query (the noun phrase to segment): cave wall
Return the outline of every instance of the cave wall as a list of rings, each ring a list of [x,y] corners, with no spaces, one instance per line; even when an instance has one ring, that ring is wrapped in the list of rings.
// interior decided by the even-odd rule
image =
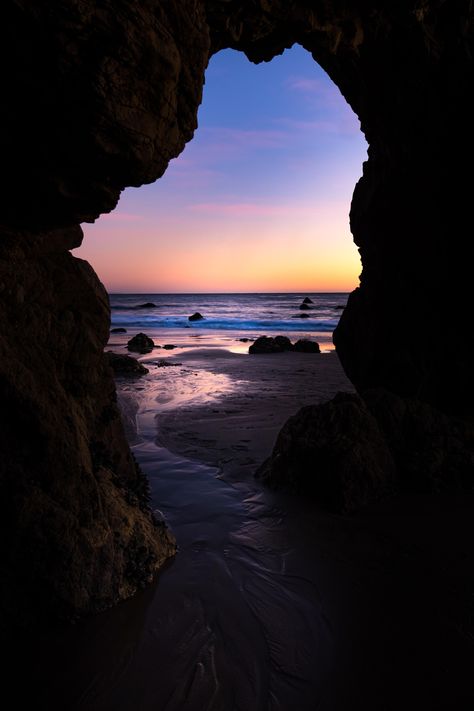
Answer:
[[[474,390],[470,279],[471,244],[466,233],[470,220],[469,190],[461,169],[471,167],[473,154],[471,93],[473,84],[472,2],[432,0],[385,2],[238,0],[49,0],[6,0],[0,8],[2,75],[0,229],[0,380],[2,384],[1,480],[4,532],[1,543],[4,588],[2,608],[11,611],[54,607],[67,615],[99,609],[134,592],[175,549],[171,536],[153,522],[145,504],[142,480],[131,458],[116,410],[113,382],[102,352],[108,336],[109,313],[106,294],[90,267],[69,253],[81,240],[79,225],[113,209],[122,189],[156,180],[193,135],[208,56],[228,46],[245,52],[251,61],[267,61],[297,41],[307,48],[335,82],[358,116],[369,144],[369,157],[353,197],[350,224],[364,264],[360,286],[352,295],[334,337],[344,368],[359,390],[382,386],[402,396],[415,396],[448,412],[471,414]]]

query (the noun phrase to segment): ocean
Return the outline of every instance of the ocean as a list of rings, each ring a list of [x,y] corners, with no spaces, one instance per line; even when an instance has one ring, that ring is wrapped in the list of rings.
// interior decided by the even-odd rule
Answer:
[[[332,336],[348,297],[348,293],[303,293],[185,294],[110,294],[112,321],[111,328],[127,328],[127,339],[141,330],[160,344],[169,343],[181,347],[224,347],[236,352],[248,349],[239,339],[243,338],[254,339],[262,335],[286,335],[292,339],[309,338],[318,342],[323,351],[333,350]],[[189,316],[198,311],[204,318],[198,321],[189,322]],[[299,308],[305,298],[312,299],[305,311]],[[144,308],[143,304],[154,304]]]

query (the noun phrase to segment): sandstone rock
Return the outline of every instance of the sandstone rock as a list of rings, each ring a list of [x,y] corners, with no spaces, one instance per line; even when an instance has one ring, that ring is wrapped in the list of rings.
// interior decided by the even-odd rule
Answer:
[[[312,299],[308,297],[305,297],[303,300],[302,304],[312,304],[314,303]]]
[[[199,312],[195,312],[195,313],[190,316],[189,316],[188,320],[190,321],[194,321],[203,320],[204,318]]]
[[[145,334],[143,333],[137,333],[133,338],[128,341],[127,346],[128,350],[139,353],[144,354],[152,351],[155,346],[154,341]]]
[[[148,507],[147,482],[136,465],[126,441],[116,401],[114,382],[104,349],[109,336],[110,313],[107,293],[86,261],[73,257],[66,249],[75,239],[66,231],[59,233],[11,233],[0,229],[0,283],[6,284],[0,303],[0,321],[3,335],[0,344],[0,421],[0,492],[3,503],[0,548],[0,628],[20,627],[57,618],[68,619],[98,611],[128,597],[148,581],[175,549],[174,539],[166,528],[155,523]],[[26,296],[21,311],[14,307],[16,285],[21,284]],[[12,327],[11,314],[15,312],[15,323]],[[19,333],[30,336],[20,339]]]
[[[110,333],[126,333],[127,331],[127,329],[119,327],[118,328],[114,328],[110,329]]]
[[[111,351],[107,351],[106,354],[109,364],[116,375],[134,376],[138,376],[149,373],[148,369],[141,364],[138,360],[130,356],[122,354],[118,354]]]
[[[297,352],[310,353],[320,353],[320,349],[319,344],[315,342],[308,339],[300,339],[293,345],[293,350]]]
[[[283,488],[314,497],[321,507],[336,512],[351,512],[377,499],[385,496],[393,490],[395,478],[395,465],[390,451],[377,422],[360,397],[353,394],[339,393],[334,399],[324,404],[305,407],[287,421],[280,432],[271,456],[257,472],[257,476],[272,487]]]

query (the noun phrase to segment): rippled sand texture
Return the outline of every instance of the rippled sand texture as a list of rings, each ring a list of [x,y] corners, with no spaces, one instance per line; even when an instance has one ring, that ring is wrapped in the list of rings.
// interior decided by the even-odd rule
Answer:
[[[335,355],[285,354],[252,357],[213,350],[188,351],[168,358],[181,366],[155,368],[156,354],[144,357],[151,374],[140,380],[119,382],[120,401],[135,455],[150,478],[154,502],[176,533],[180,551],[154,586],[127,603],[46,642],[34,673],[37,702],[46,701],[49,708],[113,711],[272,711],[441,709],[458,708],[474,698],[470,684],[474,655],[466,617],[466,601],[473,590],[472,555],[467,544],[473,533],[472,502],[415,500],[386,504],[347,519],[318,512],[311,502],[262,491],[251,474],[267,454],[282,422],[301,405],[331,396],[336,390],[349,388]],[[453,558],[453,541],[458,541],[458,556]]]

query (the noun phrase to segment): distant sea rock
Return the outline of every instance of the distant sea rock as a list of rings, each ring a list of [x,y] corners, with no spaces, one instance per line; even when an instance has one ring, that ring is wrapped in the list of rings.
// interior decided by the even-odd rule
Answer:
[[[303,300],[302,304],[312,304],[314,303],[312,299],[308,297],[305,297]]]
[[[254,339],[244,337],[242,338],[237,339],[238,341],[243,342],[250,342],[254,340]]]
[[[139,333],[127,342],[127,346],[129,351],[141,353],[147,353],[152,351],[155,346],[154,341],[145,334],[143,333]]]
[[[300,310],[310,310],[311,307],[306,303],[303,302],[299,307]]]
[[[293,345],[293,350],[297,352],[310,353],[320,353],[320,347],[318,343],[314,341],[307,339],[300,339]]]
[[[301,314],[297,314],[293,316],[291,317],[293,318],[301,318],[305,319],[310,318],[310,315],[306,313],[299,313]]]
[[[125,333],[128,331],[124,328],[118,327],[119,328],[114,328],[110,330],[110,333]]]
[[[109,350],[106,354],[109,364],[116,375],[133,376],[140,376],[148,373],[150,371],[140,363],[136,358],[123,354],[117,354]]]
[[[140,304],[135,307],[137,309],[143,309],[152,308],[156,308],[156,304],[152,302],[145,302],[147,303]]]
[[[164,346],[163,344],[163,349],[170,350],[175,349],[176,347],[175,345],[171,344],[165,344]]]
[[[193,315],[189,316],[188,320],[190,321],[194,321],[203,320],[204,318],[199,312],[195,312]]]

